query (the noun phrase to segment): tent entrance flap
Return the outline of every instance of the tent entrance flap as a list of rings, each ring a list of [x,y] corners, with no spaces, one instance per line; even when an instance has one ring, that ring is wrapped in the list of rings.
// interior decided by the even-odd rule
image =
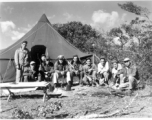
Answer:
[[[42,53],[43,54],[45,54],[46,48],[44,45],[36,45],[32,47],[31,50],[31,60],[36,62],[37,65],[41,64],[40,63]]]

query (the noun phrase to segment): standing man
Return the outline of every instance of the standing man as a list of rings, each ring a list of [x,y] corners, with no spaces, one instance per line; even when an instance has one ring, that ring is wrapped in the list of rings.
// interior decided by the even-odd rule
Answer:
[[[24,67],[28,65],[29,64],[30,54],[29,56],[29,51],[26,47],[27,45],[27,41],[23,41],[20,48],[18,48],[15,52],[14,59],[16,66],[16,82],[19,83],[17,82],[22,82],[22,80],[23,74],[22,76],[24,68]]]

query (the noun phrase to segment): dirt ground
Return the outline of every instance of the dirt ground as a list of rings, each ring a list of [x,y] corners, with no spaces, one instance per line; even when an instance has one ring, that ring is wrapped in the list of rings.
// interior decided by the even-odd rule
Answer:
[[[147,118],[152,117],[152,86],[148,85],[142,90],[138,90],[134,92],[130,95],[123,96],[119,96],[111,94],[110,89],[103,86],[96,87],[92,87],[82,86],[84,87],[76,86],[72,87],[72,91],[67,92],[60,89],[59,88],[58,92],[62,92],[62,96],[58,97],[58,98],[54,96],[49,95],[49,99],[45,102],[42,101],[43,94],[42,90],[33,91],[20,94],[16,94],[14,98],[9,102],[7,102],[7,97],[5,96],[1,96],[0,99],[1,103],[0,118],[7,119],[8,119],[12,118],[12,114],[13,112],[16,108],[23,109],[31,114],[31,109],[35,108],[39,106],[48,105],[55,102],[61,103],[61,108],[57,110],[52,113],[47,113],[44,118],[79,118],[79,116],[83,116],[95,113],[95,114],[99,114],[107,110],[109,112],[124,108],[128,105],[129,105],[128,109],[123,113],[125,114],[111,116],[111,118],[117,118],[115,117],[126,118],[131,117],[131,118],[135,117],[136,118]],[[133,100],[134,97],[136,99],[131,103],[131,100]],[[130,103],[132,104],[130,106],[129,103]]]

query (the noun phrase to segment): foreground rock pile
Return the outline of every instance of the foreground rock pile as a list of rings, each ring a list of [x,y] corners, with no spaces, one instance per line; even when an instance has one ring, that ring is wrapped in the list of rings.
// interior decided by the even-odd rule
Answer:
[[[48,116],[48,115],[52,115],[55,111],[59,111],[62,107],[61,103],[59,102],[50,102],[52,103],[48,103],[44,105],[38,106],[37,107],[32,109],[29,111],[28,111],[18,108],[13,111],[12,116],[13,119],[25,119],[40,118],[44,118]]]

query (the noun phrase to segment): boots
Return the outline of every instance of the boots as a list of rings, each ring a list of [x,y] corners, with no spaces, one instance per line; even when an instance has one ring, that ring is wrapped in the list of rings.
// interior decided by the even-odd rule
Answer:
[[[49,92],[53,92],[54,90],[54,86],[51,85],[53,84],[49,84],[48,88],[49,86]]]
[[[57,88],[57,83],[54,83],[54,88]]]
[[[71,91],[71,82],[69,81],[66,87],[66,91]]]

